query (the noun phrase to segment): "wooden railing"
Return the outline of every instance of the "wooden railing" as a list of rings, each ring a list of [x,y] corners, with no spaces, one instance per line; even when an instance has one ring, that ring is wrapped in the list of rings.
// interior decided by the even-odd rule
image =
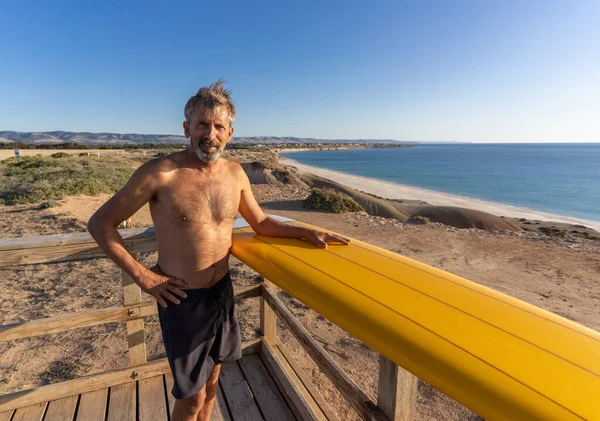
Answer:
[[[260,347],[282,389],[291,391],[287,396],[297,408],[308,408],[310,404],[296,390],[299,386],[290,381],[286,370],[294,370],[328,421],[337,420],[337,416],[332,412],[306,376],[277,339],[276,320],[280,319],[357,413],[365,420],[383,421],[390,420],[412,420],[415,412],[417,378],[380,355],[378,392],[377,403],[373,402],[348,376],[300,323],[276,296],[273,285],[266,279],[258,285],[235,289],[236,298],[260,297],[260,325],[262,337],[243,343],[244,354],[254,352]],[[124,306],[107,308],[76,314],[64,315],[9,325],[0,326],[0,342],[16,340],[120,321],[126,321],[128,343],[129,367],[24,391],[16,392],[0,396],[0,412],[106,387],[168,373],[170,368],[165,358],[147,363],[144,317],[157,314],[156,302],[142,302],[141,290],[126,273],[122,272],[122,283],[124,294]],[[90,259],[105,256],[88,233],[76,233],[7,239],[0,239],[0,267]],[[137,258],[139,253],[157,250],[157,244],[153,228],[120,230],[128,251]],[[302,419],[324,419],[315,416],[315,411],[299,412]]]

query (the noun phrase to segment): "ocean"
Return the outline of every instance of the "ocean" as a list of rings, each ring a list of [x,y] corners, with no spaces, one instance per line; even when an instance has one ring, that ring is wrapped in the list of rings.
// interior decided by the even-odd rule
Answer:
[[[365,149],[280,153],[284,157],[308,165],[425,189],[520,207],[538,211],[595,221],[600,221],[600,144],[428,144],[408,148]]]

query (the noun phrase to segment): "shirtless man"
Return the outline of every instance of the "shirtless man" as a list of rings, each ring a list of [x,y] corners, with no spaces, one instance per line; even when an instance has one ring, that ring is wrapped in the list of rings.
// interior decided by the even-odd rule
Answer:
[[[234,220],[239,212],[257,234],[267,236],[306,238],[318,247],[327,248],[327,242],[349,243],[348,238],[290,225],[265,216],[253,196],[248,178],[239,164],[219,157],[235,131],[232,125],[236,111],[228,92],[220,81],[202,89],[185,104],[184,134],[190,139],[189,149],[149,161],[136,170],[124,187],[112,197],[88,221],[88,230],[108,256],[127,272],[142,289],[157,300],[163,338],[175,384],[172,392],[176,400],[172,416],[173,421],[208,421],[216,394],[220,363],[241,358],[239,331],[233,310],[233,290],[228,265]],[[147,269],[134,259],[124,247],[124,242],[116,227],[148,202],[158,242],[159,261],[155,268]]]

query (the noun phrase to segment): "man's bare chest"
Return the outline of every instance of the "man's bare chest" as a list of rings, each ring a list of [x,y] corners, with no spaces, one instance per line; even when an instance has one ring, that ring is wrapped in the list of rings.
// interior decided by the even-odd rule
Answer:
[[[238,211],[240,198],[239,186],[230,177],[204,179],[199,177],[182,177],[173,180],[158,191],[151,203],[152,214],[166,222],[185,225],[208,224],[219,224],[235,219]]]

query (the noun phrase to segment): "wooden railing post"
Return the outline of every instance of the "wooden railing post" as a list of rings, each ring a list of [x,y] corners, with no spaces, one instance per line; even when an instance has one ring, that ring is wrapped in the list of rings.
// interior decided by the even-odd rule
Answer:
[[[359,388],[333,359],[319,344],[312,336],[305,327],[302,326],[294,316],[276,296],[271,289],[264,288],[262,294],[267,303],[292,334],[298,342],[319,367],[326,376],[330,379],[334,386],[364,421],[389,421],[381,409]]]
[[[379,355],[379,370],[378,393],[377,405],[391,421],[413,421],[415,416],[417,392],[418,378],[383,356]]]
[[[260,301],[260,328],[263,335],[267,343],[271,345],[275,345],[277,340],[276,331],[276,322],[277,320],[276,315],[268,303],[266,302],[263,294]],[[273,283],[263,278],[263,288],[268,288],[273,292]]]
[[[144,364],[147,362],[145,338],[144,323],[143,318],[126,321],[129,355],[129,360],[130,366]],[[142,303],[141,289],[125,271],[121,271],[124,294],[124,306]],[[138,254],[133,252],[132,256],[137,260]],[[132,318],[140,314],[129,314]],[[139,309],[129,311],[133,312],[137,311],[139,313]]]

